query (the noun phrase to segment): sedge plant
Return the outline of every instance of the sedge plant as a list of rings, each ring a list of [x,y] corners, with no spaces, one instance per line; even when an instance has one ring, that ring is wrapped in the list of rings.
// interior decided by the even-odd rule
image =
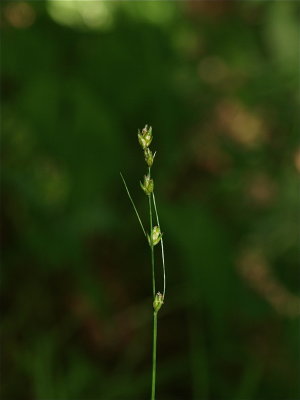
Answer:
[[[156,378],[156,364],[157,342],[157,325],[158,313],[164,302],[166,289],[166,282],[165,263],[163,237],[160,225],[154,190],[154,182],[151,173],[151,169],[155,158],[156,152],[153,154],[150,147],[153,137],[152,132],[152,128],[146,125],[141,131],[138,131],[138,140],[144,154],[144,158],[147,165],[147,172],[144,176],[143,183],[141,181],[140,184],[141,188],[148,199],[149,217],[149,233],[147,233],[142,222],[123,175],[120,173],[122,179],[127,193],[145,237],[150,249],[150,254],[152,278],[153,313],[153,338],[152,361],[151,400],[155,400]],[[161,250],[162,265],[163,273],[163,288],[162,293],[156,290],[155,267],[155,246],[160,243]],[[155,219],[157,223],[153,223]]]

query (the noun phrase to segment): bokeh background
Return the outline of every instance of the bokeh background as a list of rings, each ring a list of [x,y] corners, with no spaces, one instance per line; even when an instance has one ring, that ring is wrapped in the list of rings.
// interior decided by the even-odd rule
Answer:
[[[154,2],[48,1],[1,2],[2,49],[1,196],[2,248],[2,302],[1,398],[5,400],[140,400],[149,398],[152,336],[151,275],[149,251],[119,176],[123,172],[143,218],[147,219],[147,200],[138,186],[146,168],[137,139],[137,130],[147,123],[153,125],[154,139],[152,148],[158,150],[153,171],[162,228],[165,240],[167,271],[167,298],[159,316],[157,399],[165,400],[296,400],[300,399],[299,292],[299,187],[300,159],[298,107],[299,101],[299,3],[284,1],[210,1]],[[157,262],[158,289],[162,288],[161,264]]]

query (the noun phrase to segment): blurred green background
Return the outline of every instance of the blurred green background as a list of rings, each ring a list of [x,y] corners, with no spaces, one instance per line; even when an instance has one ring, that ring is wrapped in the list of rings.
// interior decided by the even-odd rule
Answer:
[[[2,300],[1,398],[5,400],[105,400],[148,399],[150,394],[152,330],[151,272],[149,251],[120,179],[119,171],[123,172],[143,218],[147,218],[147,200],[138,186],[146,169],[136,134],[147,123],[153,126],[154,138],[152,148],[158,150],[153,171],[162,228],[165,240],[167,272],[167,298],[159,316],[157,398],[163,400],[193,399],[198,400],[300,400],[299,291],[299,189],[300,159],[299,132],[299,3],[283,1],[197,1],[167,2],[13,1],[1,3],[2,51],[1,90],[2,94],[1,150]],[[158,289],[162,289],[162,278],[158,262]]]

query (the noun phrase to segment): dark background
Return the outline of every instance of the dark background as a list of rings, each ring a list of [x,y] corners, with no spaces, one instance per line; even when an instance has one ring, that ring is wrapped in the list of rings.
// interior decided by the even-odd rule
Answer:
[[[283,1],[131,2],[14,1],[1,3],[2,101],[1,143],[2,301],[1,398],[5,400],[107,400],[146,399],[150,397],[152,315],[150,253],[118,174],[123,172],[143,218],[147,221],[147,200],[138,186],[146,169],[136,131],[147,123],[153,126],[154,139],[152,149],[157,151],[153,173],[157,200],[166,249],[167,287],[166,301],[159,314],[157,398],[163,400],[198,399],[207,400],[295,400],[300,398],[299,379],[299,187],[300,161],[298,108],[299,100],[299,3]],[[158,290],[163,288],[158,261]]]

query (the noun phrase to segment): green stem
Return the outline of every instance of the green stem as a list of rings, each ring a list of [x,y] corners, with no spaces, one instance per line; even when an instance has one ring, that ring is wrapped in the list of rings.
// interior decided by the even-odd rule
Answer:
[[[155,400],[156,375],[156,353],[157,331],[157,313],[158,312],[154,311],[153,318],[153,348],[152,371],[152,375],[151,396],[151,400]],[[152,204],[151,195],[148,196],[149,204],[150,229],[150,240],[151,254],[152,276],[153,299],[154,302],[156,294],[155,280],[155,276],[154,253],[154,246],[152,240],[153,221],[152,216]],[[151,175],[151,167],[149,167],[149,178]]]
[[[157,312],[154,312],[153,317],[153,351],[152,370],[152,381],[151,396],[151,400],[155,400],[155,396],[156,378],[156,357],[157,337]]]
[[[153,220],[152,216],[152,212],[151,195],[148,196],[149,203],[149,207],[150,227],[150,242],[151,256],[152,276],[152,281],[153,297],[153,301],[154,301],[156,293],[155,276],[154,254],[154,247],[152,241]],[[149,166],[149,176],[150,178],[151,169]]]
[[[164,249],[163,238],[162,236],[160,241],[161,247],[162,261],[163,271],[163,298],[165,297],[166,285],[166,277],[165,264]],[[157,224],[161,232],[160,226],[158,214],[156,204],[154,192],[152,194],[154,206],[156,216]]]

